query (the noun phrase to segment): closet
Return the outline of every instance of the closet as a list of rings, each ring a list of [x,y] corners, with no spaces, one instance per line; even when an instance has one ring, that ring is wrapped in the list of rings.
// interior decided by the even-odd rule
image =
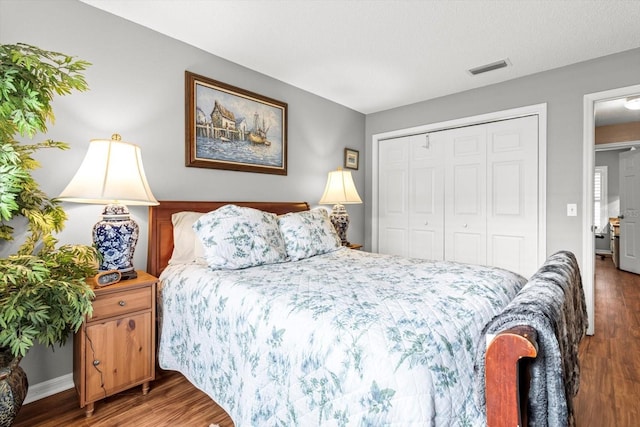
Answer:
[[[535,271],[538,262],[538,116],[529,116],[379,141],[378,188],[378,252],[436,260],[447,260],[501,267],[529,276]]]

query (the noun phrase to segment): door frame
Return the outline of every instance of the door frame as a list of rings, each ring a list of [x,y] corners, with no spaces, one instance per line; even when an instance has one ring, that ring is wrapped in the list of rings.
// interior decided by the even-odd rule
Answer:
[[[583,183],[582,230],[582,279],[589,322],[587,333],[592,336],[595,332],[595,279],[595,248],[594,233],[592,229],[593,217],[593,173],[595,166],[595,120],[594,116],[595,102],[614,99],[640,93],[640,84],[584,95],[583,106],[584,115],[583,124]]]
[[[547,256],[546,251],[547,234],[546,219],[546,180],[547,150],[547,103],[542,103],[467,117],[380,133],[372,135],[372,199],[371,248],[372,252],[378,252],[379,239],[378,232],[378,219],[379,215],[378,206],[378,184],[379,142],[382,140],[451,129],[534,115],[538,115],[538,261],[541,266]]]

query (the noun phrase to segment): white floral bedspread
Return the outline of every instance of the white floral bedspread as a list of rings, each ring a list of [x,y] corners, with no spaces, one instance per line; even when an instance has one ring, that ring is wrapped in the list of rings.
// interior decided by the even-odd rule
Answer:
[[[180,371],[228,412],[237,427],[300,426],[468,426],[485,425],[474,400],[473,363],[482,327],[511,300],[526,281],[521,277],[500,269],[443,262],[429,262],[341,249],[335,252],[295,262],[268,265],[233,271],[212,271],[202,266],[171,265],[162,275],[163,325],[159,355],[161,368]]]

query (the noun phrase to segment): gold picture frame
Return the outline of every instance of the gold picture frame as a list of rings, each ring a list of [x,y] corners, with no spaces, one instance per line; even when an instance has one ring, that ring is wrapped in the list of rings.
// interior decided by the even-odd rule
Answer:
[[[186,166],[283,175],[287,175],[287,104],[283,102],[186,71],[185,75],[186,121],[185,162]]]

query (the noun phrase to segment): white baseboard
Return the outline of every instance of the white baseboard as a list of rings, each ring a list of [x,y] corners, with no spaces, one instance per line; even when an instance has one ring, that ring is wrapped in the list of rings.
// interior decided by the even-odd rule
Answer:
[[[59,377],[29,386],[27,395],[23,404],[27,404],[55,394],[69,389],[74,387],[73,378],[73,374],[71,373]]]

